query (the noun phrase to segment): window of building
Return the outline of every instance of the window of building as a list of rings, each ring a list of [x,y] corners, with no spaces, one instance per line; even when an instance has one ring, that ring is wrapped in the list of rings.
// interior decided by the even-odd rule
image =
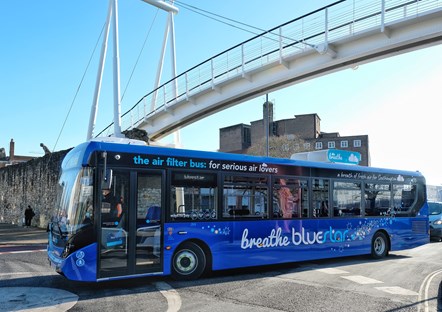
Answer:
[[[353,142],[353,146],[356,147],[361,147],[361,140],[354,140]]]
[[[332,149],[335,148],[335,142],[334,141],[330,141],[329,143],[328,141],[328,148]]]
[[[323,145],[322,146],[322,142],[316,142],[315,145],[315,149],[322,149]]]
[[[311,145],[310,143],[304,143],[304,149],[309,150]]]
[[[217,219],[217,178],[216,174],[188,172],[173,172],[171,180],[171,198],[170,217],[174,220],[188,219],[197,220],[202,220]]]
[[[357,216],[361,216],[361,201],[362,195],[360,182],[345,182],[335,181],[333,191],[333,204],[334,216],[340,217]]]
[[[276,218],[306,218],[308,217],[308,209],[309,205],[308,196],[308,187],[307,180],[293,177],[279,177],[274,180],[273,189],[273,216]]]
[[[250,145],[251,141],[251,133],[250,128],[243,128],[243,139],[245,143],[249,143]]]
[[[223,194],[223,200],[224,204],[223,211],[223,217],[228,218],[240,218],[244,217],[263,218],[268,218],[268,188],[267,184],[268,178],[264,177],[244,176],[229,175],[224,177]]]
[[[348,141],[346,140],[340,142],[340,147],[343,148],[347,148],[348,146]]]

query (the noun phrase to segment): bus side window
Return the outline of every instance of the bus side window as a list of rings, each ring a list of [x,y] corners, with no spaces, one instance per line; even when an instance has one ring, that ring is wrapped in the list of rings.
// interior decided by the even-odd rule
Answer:
[[[198,220],[202,221],[211,219],[212,220],[217,219],[217,195],[218,191],[217,184],[217,175],[212,173],[201,173],[176,171],[172,173],[172,179],[170,189],[170,213],[169,215],[172,220],[181,220],[185,219]]]
[[[223,217],[228,218],[244,217],[255,218],[268,218],[268,194],[267,177],[257,176],[224,176],[223,195]]]
[[[390,184],[372,183],[365,183],[365,216],[377,216],[386,215],[390,209],[390,205],[391,191]]]
[[[308,189],[307,180],[303,180],[298,178],[288,177],[282,177],[274,179],[273,190],[273,199],[274,197],[273,214],[273,218],[295,218],[308,217]]]
[[[400,216],[405,216],[410,214],[413,206],[417,199],[416,185],[408,184],[393,184],[393,207],[394,209],[392,213],[396,214]]]
[[[334,181],[333,186],[333,215],[337,217],[353,217],[361,215],[361,201],[362,197],[361,182],[357,181]]]
[[[313,218],[328,217],[329,215],[328,203],[329,201],[329,179],[315,178],[312,181],[312,208],[311,215]]]

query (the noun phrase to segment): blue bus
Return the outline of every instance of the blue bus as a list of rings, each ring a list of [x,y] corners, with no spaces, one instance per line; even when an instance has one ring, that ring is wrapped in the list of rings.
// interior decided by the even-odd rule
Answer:
[[[70,280],[92,282],[146,276],[159,276],[168,275],[181,280],[196,279],[209,270],[219,270],[367,254],[377,258],[385,257],[391,251],[413,248],[429,242],[428,210],[425,181],[421,173],[341,164],[336,164],[168,148],[143,145],[134,140],[119,139],[120,142],[109,142],[103,139],[86,142],[72,149],[63,160],[58,188],[58,207],[49,228],[48,259],[55,270]]]

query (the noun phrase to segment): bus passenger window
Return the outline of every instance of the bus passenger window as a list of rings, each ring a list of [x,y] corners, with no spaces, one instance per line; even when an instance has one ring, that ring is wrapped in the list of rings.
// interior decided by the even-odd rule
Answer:
[[[268,218],[268,196],[267,177],[255,177],[233,176],[225,176],[223,188],[223,217],[228,218],[246,217],[259,218]]]
[[[170,190],[171,195],[170,200],[171,204],[169,217],[173,220],[181,220],[185,219],[196,220],[212,220],[217,219],[217,174],[186,172],[173,172]]]
[[[273,186],[273,218],[295,218],[308,217],[308,189],[307,180],[303,180],[298,178],[289,177],[275,178]]]
[[[327,179],[316,178],[312,180],[312,207],[311,216],[314,218],[328,217],[330,212],[329,209],[329,180]]]
[[[361,215],[361,201],[362,197],[361,184],[360,182],[347,182],[335,181],[333,185],[333,212],[334,216],[339,217],[353,217]]]
[[[390,184],[372,183],[365,183],[365,216],[379,216],[386,215],[390,209],[391,191]]]
[[[393,209],[392,213],[398,216],[406,216],[410,214],[412,210],[413,206],[417,199],[416,185],[408,184],[393,184]]]

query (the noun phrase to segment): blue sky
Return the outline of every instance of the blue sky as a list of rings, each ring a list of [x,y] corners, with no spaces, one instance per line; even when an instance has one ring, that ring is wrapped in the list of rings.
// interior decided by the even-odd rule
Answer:
[[[99,36],[105,22],[108,4],[107,0],[89,0],[63,1],[49,0],[33,1],[1,0],[0,5],[0,89],[1,98],[0,146],[9,151],[9,141],[14,138],[17,155],[38,156],[44,154],[39,144],[43,142],[52,150],[60,150],[75,146],[86,139],[87,131],[101,44]],[[362,65],[356,70],[348,69],[298,84],[269,94],[269,98],[275,102],[275,119],[281,119],[298,114],[317,113],[321,119],[321,130],[325,132],[338,132],[342,135],[369,135],[372,166],[422,171],[430,184],[441,185],[442,171],[438,158],[440,151],[438,140],[440,125],[438,107],[441,103],[440,84],[442,73],[442,46],[433,47]],[[167,14],[139,0],[119,0],[119,16],[122,113],[153,88]],[[178,74],[183,71],[240,42],[250,38],[252,34],[220,23],[181,8],[175,19]],[[186,3],[262,29],[268,29],[329,4],[335,1],[252,0],[181,0]],[[247,123],[261,118],[261,108],[265,98],[261,96],[181,129],[182,144],[185,148],[215,150],[219,147],[219,128],[239,123]],[[112,50],[109,49],[99,107],[96,130],[101,130],[112,121],[112,73],[111,62]],[[170,79],[170,63],[164,66],[163,81]],[[137,64],[134,68],[146,37],[146,43]],[[93,52],[98,41],[97,51]]]

